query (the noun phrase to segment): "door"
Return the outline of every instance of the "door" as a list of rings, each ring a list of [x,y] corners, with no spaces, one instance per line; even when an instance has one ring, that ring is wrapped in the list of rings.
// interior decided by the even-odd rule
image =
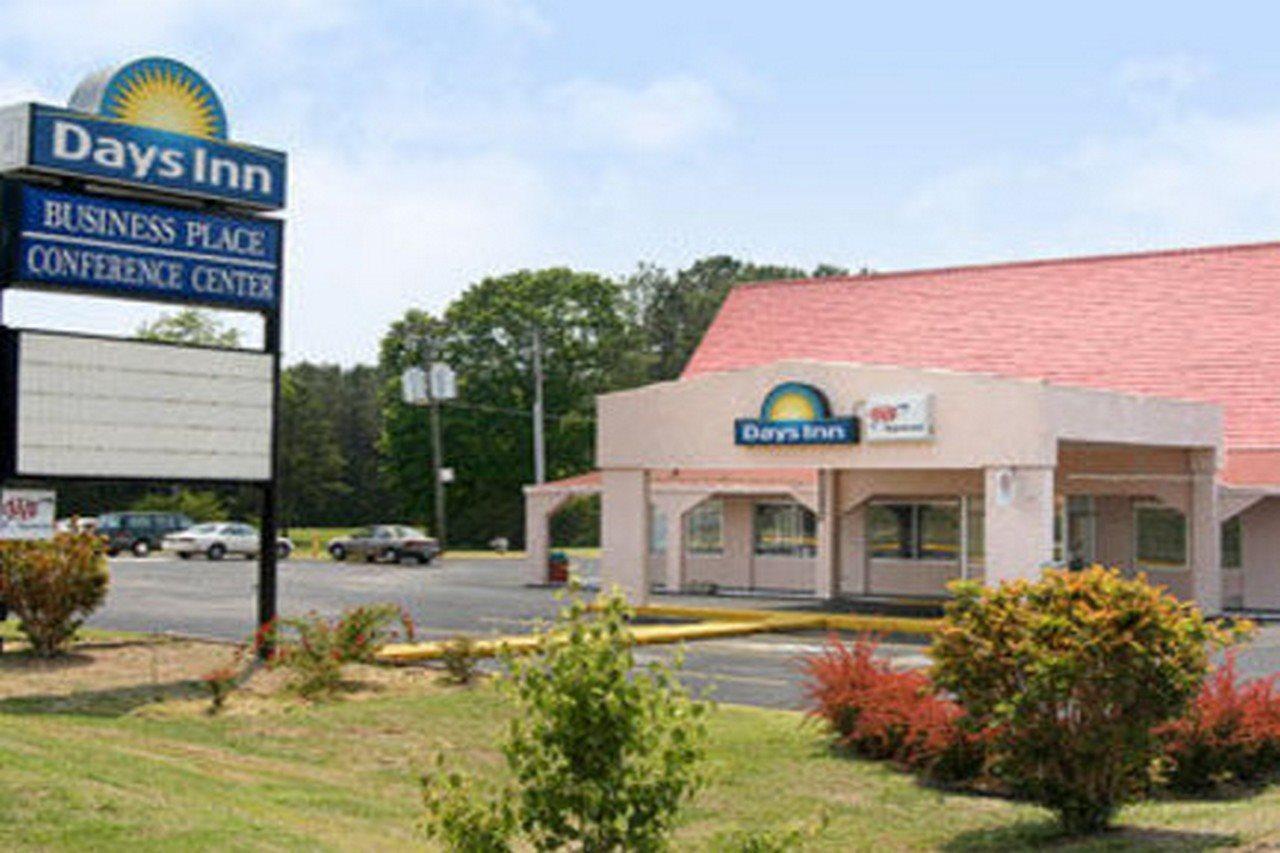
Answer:
[[[1059,560],[1072,568],[1084,568],[1097,562],[1097,513],[1093,496],[1069,496],[1063,508],[1063,525],[1066,531],[1064,546]]]

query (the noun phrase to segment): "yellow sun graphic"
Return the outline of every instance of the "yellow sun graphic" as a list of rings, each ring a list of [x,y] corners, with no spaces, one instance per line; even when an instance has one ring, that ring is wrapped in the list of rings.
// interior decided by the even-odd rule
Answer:
[[[141,62],[128,68],[111,82],[103,102],[103,113],[124,122],[195,136],[217,138],[225,136],[225,121],[218,98],[201,78],[177,63]]]
[[[817,414],[811,401],[799,394],[783,394],[773,401],[768,414],[770,420],[811,420],[816,418]]]

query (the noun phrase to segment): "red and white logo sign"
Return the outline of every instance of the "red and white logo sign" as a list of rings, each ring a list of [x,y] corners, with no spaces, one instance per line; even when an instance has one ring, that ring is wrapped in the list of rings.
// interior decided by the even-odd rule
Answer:
[[[868,398],[865,405],[864,440],[870,442],[928,440],[933,437],[933,398],[931,394],[913,394],[877,395]]]
[[[0,539],[48,539],[53,537],[55,518],[55,495],[54,491],[40,490],[0,489]]]

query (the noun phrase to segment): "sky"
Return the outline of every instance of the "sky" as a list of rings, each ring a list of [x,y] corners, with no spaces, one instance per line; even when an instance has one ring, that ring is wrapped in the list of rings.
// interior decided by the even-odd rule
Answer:
[[[516,0],[179,0],[0,1],[0,103],[23,100],[63,104],[81,77],[104,66],[155,53],[196,67],[221,93],[234,138],[290,153],[284,344],[288,361],[372,362],[388,324],[412,306],[438,312],[471,283],[518,269],[561,264],[621,277],[643,261],[674,269],[714,252],[809,268],[821,262],[886,270],[1029,258],[1280,239],[1280,8],[1265,4],[1039,3],[595,2]],[[8,322],[126,332],[151,312],[115,303],[18,294],[6,301]]]

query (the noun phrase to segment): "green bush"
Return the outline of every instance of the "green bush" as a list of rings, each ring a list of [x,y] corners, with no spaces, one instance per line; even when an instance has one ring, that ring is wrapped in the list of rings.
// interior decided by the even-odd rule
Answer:
[[[469,636],[460,634],[444,644],[441,659],[446,671],[447,680],[453,684],[465,686],[473,682],[477,674],[478,658],[474,641]]]
[[[214,491],[197,491],[181,488],[175,491],[162,493],[156,492],[146,495],[135,502],[131,508],[138,511],[173,512],[182,513],[196,522],[217,521],[225,520],[230,515],[226,499]]]
[[[0,597],[18,619],[19,630],[26,636],[36,657],[50,657],[63,652],[82,623],[105,599],[109,577],[101,539],[90,533],[59,533],[50,541],[9,541],[0,543]]]
[[[692,698],[676,678],[673,668],[657,663],[636,669],[627,624],[630,613],[620,596],[602,596],[593,609],[577,598],[561,613],[555,625],[541,636],[535,653],[521,661],[508,657],[502,684],[514,701],[514,717],[502,750],[511,777],[506,787],[479,800],[475,788],[462,776],[441,771],[426,779],[427,833],[458,850],[508,850],[518,834],[536,849],[572,848],[587,851],[649,851],[663,848],[679,809],[703,781],[699,768],[705,753],[707,703]],[[491,831],[498,826],[509,830],[498,844]]]
[[[993,770],[1013,791],[1056,811],[1067,833],[1093,832],[1105,827],[1121,805],[1143,792],[1160,748],[1152,729],[1181,715],[1197,692],[1207,670],[1210,645],[1228,640],[1192,604],[1179,602],[1139,578],[1127,581],[1116,571],[1096,567],[1083,572],[1047,572],[1039,582],[1019,581],[988,589],[968,582],[953,585],[955,597],[932,647],[934,682],[952,693],[969,716],[992,730]]]

